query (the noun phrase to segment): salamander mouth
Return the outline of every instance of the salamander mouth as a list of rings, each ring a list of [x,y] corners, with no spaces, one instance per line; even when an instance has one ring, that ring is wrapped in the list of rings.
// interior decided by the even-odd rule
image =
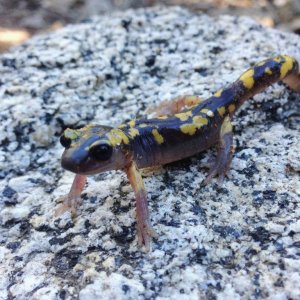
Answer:
[[[105,162],[107,163],[99,162],[98,162],[94,160],[88,155],[84,155],[84,153],[72,152],[70,150],[66,150],[63,154],[61,160],[61,165],[64,169],[76,174],[85,175],[94,175],[108,170],[107,165],[108,165],[110,161]]]
[[[95,166],[96,165],[91,163],[93,162],[87,163],[77,164],[72,161],[73,160],[62,159],[61,162],[61,164],[64,169],[76,174],[85,175],[94,175],[100,172],[101,172],[100,168]]]
[[[61,161],[61,165],[64,169],[72,172],[77,174],[81,174],[81,168],[80,166],[75,164],[72,160],[65,158],[67,157],[62,157]]]

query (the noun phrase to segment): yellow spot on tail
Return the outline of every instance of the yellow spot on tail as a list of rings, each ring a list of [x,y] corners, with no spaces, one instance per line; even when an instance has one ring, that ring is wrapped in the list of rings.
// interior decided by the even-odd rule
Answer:
[[[159,133],[157,129],[153,129],[152,132],[153,135],[155,140],[158,144],[162,144],[164,141],[164,140],[163,136]]]
[[[234,104],[230,104],[228,108],[229,112],[232,113],[235,111],[236,107]]]
[[[128,122],[128,124],[130,127],[134,127],[136,123],[136,121],[134,120],[132,120]]]
[[[180,113],[176,114],[175,113],[175,117],[179,118],[181,121],[186,121],[188,120],[191,115],[192,117],[192,111],[187,111],[185,112]]]
[[[214,115],[213,111],[212,111],[208,109],[203,109],[199,112],[205,113],[208,117],[213,117]]]
[[[129,139],[125,133],[121,130],[117,128],[110,130],[107,134],[107,136],[112,146],[120,145],[121,143],[128,144],[129,144]]]
[[[126,127],[128,125],[124,124],[122,124],[117,127],[121,129]]]
[[[280,63],[284,62],[283,61],[283,57],[282,56],[278,56],[274,58],[273,57],[273,61]]]
[[[267,74],[272,75],[272,70],[269,68],[267,68],[263,71]]]
[[[133,139],[134,137],[139,135],[139,133],[138,129],[131,127],[129,130],[129,134]]]
[[[180,128],[181,132],[185,134],[194,135],[196,131],[196,125],[194,124],[184,124],[180,126]]]
[[[242,81],[244,86],[248,89],[251,89],[253,86],[255,82],[253,77],[254,73],[254,70],[252,69],[250,69],[248,70],[241,75],[239,79],[240,80]]]
[[[220,116],[223,117],[226,111],[224,106],[222,106],[217,109]]]
[[[282,79],[286,76],[289,71],[293,69],[294,63],[294,59],[288,56],[281,56],[283,57],[285,61],[282,63],[280,71],[280,79]]]
[[[214,95],[216,97],[220,97],[223,91],[223,89],[221,89],[217,91]]]

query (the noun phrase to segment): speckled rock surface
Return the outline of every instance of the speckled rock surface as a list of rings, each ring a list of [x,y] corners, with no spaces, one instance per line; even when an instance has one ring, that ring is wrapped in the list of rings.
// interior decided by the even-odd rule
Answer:
[[[300,97],[280,84],[276,84],[244,105],[235,118],[235,139],[236,151],[229,176],[221,187],[215,182],[205,188],[200,185],[208,172],[203,166],[214,153],[212,149],[195,157],[144,174],[153,226],[160,238],[152,243],[152,252],[146,255],[137,248],[134,214],[134,195],[123,172],[110,172],[91,177],[83,195],[84,200],[76,220],[72,220],[68,212],[59,218],[54,217],[54,211],[60,197],[68,192],[74,175],[61,170],[59,159],[63,149],[57,140],[64,127],[78,127],[88,123],[117,124],[136,115],[143,115],[146,107],[178,95],[197,94],[204,98],[235,79],[250,65],[262,59],[278,54],[288,54],[300,59],[300,40],[296,35],[286,34],[263,28],[250,19],[225,16],[213,19],[205,15],[196,15],[178,8],[156,9],[132,11],[92,19],[82,24],[70,26],[50,35],[38,37],[0,58],[0,198],[1,231],[0,236],[0,299],[238,299],[300,299],[300,179],[300,124],[299,113]]]

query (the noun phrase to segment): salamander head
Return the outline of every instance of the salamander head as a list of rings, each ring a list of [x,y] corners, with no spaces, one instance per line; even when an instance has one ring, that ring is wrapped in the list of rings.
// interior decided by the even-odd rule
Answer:
[[[104,126],[97,126],[89,125],[77,130],[69,129],[65,130],[60,138],[60,142],[65,149],[61,159],[61,164],[63,168],[77,174],[87,175],[94,174],[111,170],[123,169],[128,164],[128,160],[123,142],[118,142],[117,137],[113,134],[115,130],[110,127]]]

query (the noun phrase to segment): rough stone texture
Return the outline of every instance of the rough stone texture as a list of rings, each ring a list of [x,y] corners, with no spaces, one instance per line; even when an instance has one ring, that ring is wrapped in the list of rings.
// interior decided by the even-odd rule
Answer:
[[[181,162],[175,163],[145,174],[145,183],[148,191],[152,223],[160,238],[153,242],[151,253],[145,254],[137,248],[134,215],[134,196],[123,172],[110,172],[91,177],[83,195],[84,201],[76,221],[67,213],[56,219],[53,214],[59,197],[68,192],[74,175],[61,170],[59,161],[62,149],[57,139],[64,128],[81,126],[88,123],[117,124],[136,115],[143,115],[146,107],[177,95],[198,94],[204,98],[235,79],[250,65],[262,59],[278,54],[288,54],[300,59],[300,39],[295,35],[282,33],[264,28],[247,18],[221,17],[215,19],[204,15],[196,15],[178,8],[156,9],[132,11],[91,19],[85,23],[67,27],[53,34],[38,37],[0,58],[0,177],[0,214],[1,220],[0,245],[0,299],[7,299],[153,299],[300,299],[299,253],[300,243],[300,153],[299,95],[290,91],[281,84],[276,84],[244,105],[235,118],[235,135],[236,151],[229,176],[220,187],[216,182],[204,188],[199,186],[207,173],[203,166],[213,154],[212,150]]]

